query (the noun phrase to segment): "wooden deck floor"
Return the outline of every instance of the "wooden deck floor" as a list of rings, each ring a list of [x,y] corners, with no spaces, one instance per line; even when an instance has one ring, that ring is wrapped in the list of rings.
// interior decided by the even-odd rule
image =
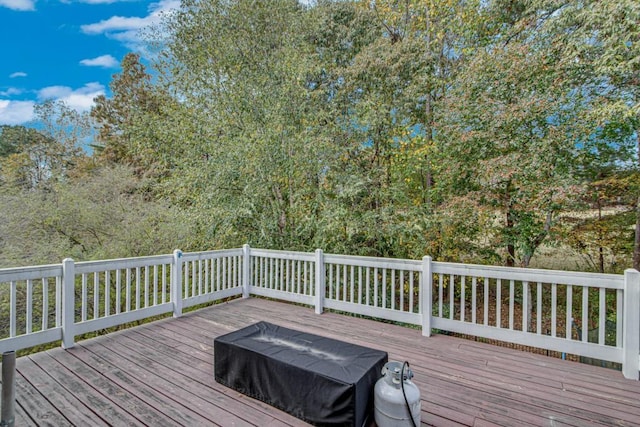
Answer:
[[[623,379],[619,372],[441,335],[425,339],[417,330],[329,313],[315,315],[312,309],[254,298],[227,303],[189,313],[178,319],[168,319],[82,342],[70,350],[56,349],[19,358],[17,362],[17,382],[16,425],[91,426],[111,425],[188,426],[297,426],[306,424],[283,412],[217,384],[213,378],[213,338],[261,320],[265,320],[287,327],[327,336],[387,351],[391,360],[408,360],[415,374],[414,380],[421,390],[423,425],[449,426],[456,425],[553,426],[640,425],[640,382]]]

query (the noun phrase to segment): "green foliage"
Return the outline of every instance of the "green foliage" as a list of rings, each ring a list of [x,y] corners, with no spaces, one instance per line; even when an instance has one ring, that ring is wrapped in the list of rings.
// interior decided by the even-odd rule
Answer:
[[[148,182],[136,179],[129,168],[119,167],[100,169],[78,181],[57,183],[45,190],[0,195],[0,208],[4,219],[0,224],[0,265],[6,267],[60,262],[63,258],[71,257],[78,261],[86,260],[149,255],[170,252],[179,246],[187,251],[190,226],[177,210],[163,203],[147,200]]]
[[[137,54],[126,55],[111,84],[112,98],[98,97],[90,115],[97,129],[91,131],[84,116],[75,114],[60,103],[45,103],[37,109],[44,126],[38,131],[4,126],[0,132],[0,172],[3,203],[7,216],[0,252],[14,260],[54,260],[71,255],[80,259],[155,253],[176,248],[205,249],[238,246],[247,242],[256,247],[309,250],[320,247],[329,252],[419,258],[427,253],[438,260],[528,265],[541,247],[568,245],[601,271],[619,269],[610,261],[628,259],[639,191],[637,183],[639,7],[633,0],[562,2],[416,0],[404,1],[322,1],[308,7],[295,0],[184,0],[179,10],[170,14],[148,35],[157,53],[149,73]],[[13,231],[22,228],[32,233],[20,243]],[[79,147],[93,142],[93,155],[83,154]]]

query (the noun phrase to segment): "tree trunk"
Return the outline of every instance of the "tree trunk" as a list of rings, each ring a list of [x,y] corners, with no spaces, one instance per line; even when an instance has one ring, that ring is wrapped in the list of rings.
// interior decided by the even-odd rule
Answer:
[[[507,246],[506,244],[507,253],[506,266],[513,267],[515,264],[516,255],[515,252],[515,246],[513,243],[513,234],[514,224],[513,215],[509,193],[507,189],[507,199],[506,224]]]
[[[599,255],[599,272],[604,274],[605,270],[604,253],[604,249],[601,243],[603,240],[601,229],[599,226],[599,237],[598,235],[599,241],[598,248],[599,252],[598,257]],[[601,224],[602,218],[602,209],[601,202],[599,196],[598,197],[597,205],[598,209],[598,219]],[[636,237],[637,239],[637,232]]]

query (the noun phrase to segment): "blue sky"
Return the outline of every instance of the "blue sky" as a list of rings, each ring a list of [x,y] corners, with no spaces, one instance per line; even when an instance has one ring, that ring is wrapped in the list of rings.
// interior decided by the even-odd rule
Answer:
[[[127,52],[134,51],[144,55],[144,45],[140,37],[140,29],[157,22],[162,14],[179,6],[179,0],[160,0],[155,2],[134,0],[0,0],[0,124],[18,125],[27,124],[33,119],[32,109],[34,104],[48,99],[63,100],[67,105],[80,111],[86,111],[91,107],[93,98],[100,94],[109,94],[108,87],[112,75],[120,71],[119,63]]]

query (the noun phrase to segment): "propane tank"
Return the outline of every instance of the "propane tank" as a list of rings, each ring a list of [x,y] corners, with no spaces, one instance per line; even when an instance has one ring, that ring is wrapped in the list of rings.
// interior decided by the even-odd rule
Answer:
[[[412,372],[408,367],[408,362],[403,363],[392,361],[385,364],[382,370],[382,377],[376,383],[374,389],[374,395],[375,421],[378,427],[398,427],[405,426],[409,427],[420,426],[421,410],[420,392],[417,386],[410,380],[413,376]]]

